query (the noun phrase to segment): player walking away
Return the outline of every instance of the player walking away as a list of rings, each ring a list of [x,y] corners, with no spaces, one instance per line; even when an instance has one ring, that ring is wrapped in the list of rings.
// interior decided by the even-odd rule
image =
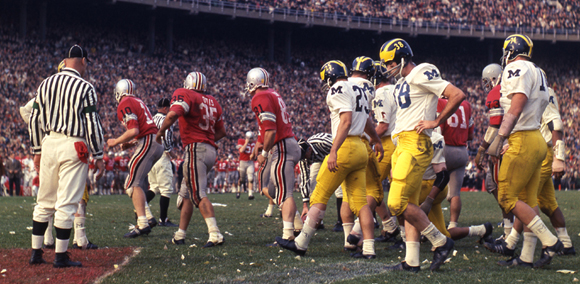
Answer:
[[[232,154],[229,154],[227,160],[227,174],[226,172],[227,181],[226,192],[234,192],[235,189],[237,189],[237,185],[238,177],[236,176],[238,172],[238,165]]]
[[[504,152],[499,170],[498,181],[498,196],[500,206],[507,212],[512,212],[524,225],[524,248],[521,256],[508,261],[506,265],[513,266],[518,265],[530,267],[542,267],[550,263],[553,256],[563,251],[564,247],[561,241],[550,232],[539,216],[538,199],[539,185],[541,180],[542,164],[546,157],[547,151],[547,144],[540,131],[542,116],[548,104],[549,96],[545,75],[542,70],[531,62],[533,43],[529,37],[519,34],[515,34],[508,37],[504,40],[502,63],[505,67],[502,75],[500,104],[504,110],[504,116],[497,135],[489,147],[488,153],[497,160],[500,156]],[[532,265],[536,238],[540,240],[545,247],[539,260]],[[513,230],[504,243],[495,246],[506,250],[515,248],[508,247],[507,243],[511,243],[517,230]],[[507,139],[509,146],[508,151],[502,151],[503,145]]]
[[[253,151],[256,143],[252,141],[254,137],[253,132],[249,131],[245,133],[245,139],[243,138],[238,139],[236,148],[238,149],[239,153],[239,164],[240,162],[239,171],[238,189],[237,191],[236,198],[240,198],[240,194],[243,190],[245,192],[247,187],[248,197],[249,201],[254,199],[253,193],[254,177],[255,168],[254,167],[254,161],[250,157]]]
[[[228,164],[226,160],[222,157],[217,162],[217,163],[215,171],[216,171],[216,175],[214,179],[214,187],[216,191],[216,193],[225,193],[226,182],[227,176],[227,170]]]
[[[257,156],[257,161],[270,174],[265,176],[269,179],[268,192],[274,203],[281,208],[283,223],[283,239],[287,240],[294,237],[294,222],[296,215],[299,215],[293,198],[294,178],[294,168],[300,157],[300,149],[292,131],[291,117],[288,113],[283,99],[277,92],[269,87],[269,75],[267,71],[261,68],[252,68],[247,75],[247,90],[252,96],[251,106],[259,126],[261,139],[258,140],[264,143],[261,154]]]
[[[135,85],[130,79],[122,79],[116,84],[115,93],[116,99],[119,104],[117,110],[117,117],[127,129],[120,137],[107,140],[108,146],[112,148],[120,144],[123,150],[131,147],[136,146],[135,152],[129,163],[129,174],[125,182],[124,187],[128,196],[132,199],[137,216],[137,224],[133,230],[124,235],[125,238],[135,238],[142,235],[147,235],[151,232],[152,224],[156,223],[155,219],[148,208],[145,190],[147,181],[147,175],[153,166],[163,154],[163,147],[159,143],[154,141],[154,136],[158,129],[153,120],[148,108],[141,99],[135,97]]]
[[[201,214],[204,218],[208,228],[209,240],[203,247],[207,248],[224,244],[224,239],[217,225],[213,206],[206,195],[207,181],[207,174],[214,164],[216,160],[217,147],[215,143],[226,135],[222,114],[222,108],[214,97],[206,93],[207,89],[206,76],[199,72],[190,72],[184,82],[184,88],[177,89],[173,94],[170,109],[155,139],[160,142],[168,129],[179,119],[181,141],[185,147],[183,171],[184,179],[179,194],[177,205],[181,212],[179,229],[174,235],[172,242],[177,245],[185,244],[186,231],[192,216],[194,205],[199,208]]]
[[[150,186],[150,190],[155,193],[161,195],[159,200],[160,212],[159,226],[178,227],[170,221],[167,216],[171,195],[174,191],[174,188],[172,183],[174,174],[173,176],[171,157],[171,151],[173,147],[173,125],[167,129],[162,142],[164,148],[164,152],[158,161],[153,166],[148,174],[148,178]],[[158,128],[160,129],[170,108],[170,100],[166,98],[162,98],[158,103],[158,113],[152,118]]]
[[[40,187],[33,215],[32,246],[32,255],[29,264],[44,264],[42,249],[44,234],[53,215],[56,229],[55,256],[54,267],[79,267],[83,264],[71,260],[67,252],[70,234],[74,220],[74,213],[78,210],[88,172],[89,151],[96,160],[96,165],[101,171],[97,178],[101,178],[104,167],[102,159],[104,139],[100,120],[97,110],[97,96],[93,86],[82,78],[88,66],[87,52],[76,44],[67,51],[66,66],[62,71],[47,78],[39,86],[30,117],[29,130],[35,165],[39,171]]]
[[[393,39],[382,45],[380,53],[381,61],[386,64],[388,77],[395,77],[399,78],[395,86],[394,94],[398,104],[396,126],[392,133],[393,140],[397,146],[392,157],[392,182],[388,198],[388,206],[392,214],[396,216],[402,216],[405,222],[406,252],[405,260],[398,265],[385,267],[389,270],[396,270],[419,271],[419,244],[420,235],[426,236],[435,248],[433,260],[430,269],[435,270],[441,266],[454,246],[453,240],[442,234],[429,220],[427,216],[418,206],[418,200],[420,193],[423,176],[432,159],[433,153],[433,147],[430,138],[433,129],[442,123],[455,112],[466,96],[462,91],[440,77],[440,72],[434,65],[425,63],[417,65],[412,61],[413,53],[407,42],[402,39]],[[439,96],[449,97],[449,102],[438,117],[437,115],[437,100]]]
[[[448,230],[458,226],[458,220],[461,210],[461,204],[460,193],[465,173],[465,168],[469,161],[467,149],[467,140],[473,140],[474,130],[474,124],[472,116],[472,110],[468,101],[464,100],[455,113],[450,116],[440,127],[445,140],[445,144],[444,153],[446,162],[446,166],[449,174],[449,187],[447,199],[450,203],[450,220]],[[440,113],[446,106],[448,100],[444,98],[438,99],[437,112]]]
[[[123,194],[123,185],[128,176],[129,172],[129,167],[128,167],[130,160],[129,154],[125,151],[124,150],[119,153],[119,156],[115,158],[116,162],[117,176],[117,180],[116,178],[115,183],[120,187],[120,191],[119,194]]]
[[[379,61],[375,63],[375,72],[373,79],[376,90],[376,95],[373,101],[373,110],[375,118],[378,123],[376,127],[377,135],[381,138],[381,142],[384,150],[384,157],[378,164],[379,180],[381,184],[387,178],[391,179],[391,157],[395,150],[395,146],[392,141],[391,134],[395,128],[396,113],[397,109],[397,104],[393,95],[394,85],[389,84],[390,79],[386,77],[387,70],[384,64]],[[396,217],[391,216],[390,212],[386,207],[386,202],[381,202],[377,209],[379,216],[382,220],[383,228],[380,235],[374,240],[378,242],[397,242],[396,236],[400,234],[400,230],[397,225]]]
[[[101,195],[110,195],[111,193],[111,188],[112,188],[115,177],[114,169],[115,167],[114,153],[113,151],[109,151],[104,157],[105,167],[105,179],[103,183]]]
[[[343,190],[346,194],[348,203],[353,213],[359,217],[363,233],[363,251],[350,256],[358,258],[375,258],[373,230],[374,232],[374,225],[372,213],[367,202],[365,189],[366,183],[365,173],[368,162],[368,155],[365,144],[361,140],[362,133],[367,131],[376,150],[380,154],[379,161],[383,154],[382,146],[369,118],[368,99],[358,86],[348,81],[346,66],[342,62],[333,60],[326,63],[322,66],[320,74],[322,80],[329,88],[326,101],[329,107],[332,127],[333,144],[329,154],[324,160],[317,177],[317,183],[310,199],[311,207],[309,211],[302,231],[298,237],[293,241],[277,237],[276,241],[284,248],[301,255],[305,254],[309,243],[316,230],[316,226],[324,216],[328,200],[338,187],[344,182]],[[347,216],[343,215],[343,221],[347,223]]]
[[[502,121],[504,112],[500,104],[500,99],[501,95],[500,91],[501,87],[500,82],[501,81],[502,67],[498,64],[494,63],[486,66],[482,72],[482,81],[483,89],[488,93],[486,101],[486,107],[488,111],[489,119],[489,125],[484,136],[484,140],[479,147],[474,162],[479,169],[483,171],[482,161],[486,151],[497,134]],[[490,158],[488,162],[488,168],[486,176],[485,185],[486,190],[493,195],[496,200],[498,200],[497,187],[497,175],[499,171],[499,163],[493,163]],[[514,219],[513,213],[507,213],[500,207],[502,211],[504,234],[494,241],[496,244],[500,244],[502,240],[505,240],[512,230]]]

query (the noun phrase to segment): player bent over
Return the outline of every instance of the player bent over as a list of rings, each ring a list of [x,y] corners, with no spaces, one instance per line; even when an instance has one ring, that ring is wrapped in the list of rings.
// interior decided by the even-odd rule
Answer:
[[[198,208],[207,225],[209,234],[209,241],[202,247],[206,248],[224,244],[224,239],[217,225],[213,206],[206,195],[207,183],[207,174],[216,162],[217,148],[215,142],[226,136],[222,114],[222,108],[214,97],[206,93],[207,89],[206,76],[199,72],[190,72],[184,82],[184,88],[177,89],[173,94],[170,109],[155,139],[160,142],[168,129],[179,119],[180,133],[183,145],[185,145],[183,169],[184,179],[179,194],[177,206],[181,211],[179,229],[174,235],[172,242],[177,245],[185,244],[186,231],[192,216],[194,204]]]

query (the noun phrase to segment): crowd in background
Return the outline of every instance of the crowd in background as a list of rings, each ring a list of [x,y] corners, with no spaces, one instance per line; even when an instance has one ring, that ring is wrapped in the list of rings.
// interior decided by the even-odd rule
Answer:
[[[249,41],[228,42],[224,39],[220,41],[204,42],[193,40],[176,40],[174,53],[160,51],[151,56],[144,54],[142,45],[136,44],[139,34],[131,37],[114,30],[104,32],[98,27],[83,26],[71,27],[51,28],[46,41],[42,42],[32,39],[21,41],[8,27],[0,28],[0,111],[3,115],[0,125],[0,156],[6,161],[11,153],[21,158],[30,153],[27,128],[17,109],[35,96],[36,89],[42,80],[55,72],[68,47],[79,42],[89,50],[90,64],[86,79],[94,85],[99,96],[98,110],[106,137],[119,136],[125,129],[116,117],[116,102],[113,92],[116,82],[123,78],[129,78],[137,84],[136,93],[149,107],[152,113],[156,113],[156,103],[163,97],[170,98],[174,90],[183,86],[183,80],[189,72],[199,71],[205,74],[209,84],[208,93],[213,94],[222,106],[228,136],[220,141],[218,155],[223,158],[233,153],[237,157],[236,142],[247,131],[258,131],[254,116],[250,108],[251,99],[245,91],[246,74],[251,68],[259,66],[269,71],[272,79],[272,85],[283,97],[293,121],[294,132],[297,137],[304,138],[319,132],[329,132],[328,112],[319,77],[319,68],[324,63],[319,51],[297,47],[293,49],[293,61],[289,64],[267,61],[262,51]],[[573,70],[560,62],[546,62],[542,67],[547,71],[549,81],[557,93],[565,127],[565,140],[567,148],[567,170],[561,188],[580,189],[580,162],[580,127],[579,121],[580,91],[580,77],[577,70]],[[484,92],[478,75],[485,65],[453,53],[452,58],[433,58],[431,62],[438,66],[444,78],[464,90],[472,106],[476,128],[475,139],[468,145],[473,157],[483,137],[487,124]],[[177,125],[175,132],[175,156],[180,156],[182,149]],[[282,1],[280,5],[304,5],[312,2],[300,1]],[[326,1],[322,6],[343,5],[346,1]],[[475,177],[482,176],[474,167],[470,167],[467,171]],[[573,5],[572,12],[576,11],[578,4],[563,2],[564,8]],[[474,5],[481,5],[490,1],[465,1]],[[351,58],[340,58],[348,64],[354,57],[361,55],[353,53]],[[446,6],[440,2],[432,2],[424,5]],[[368,4],[379,1],[359,1]],[[466,68],[472,71],[469,75],[464,72]],[[508,5],[504,1],[496,5]],[[116,152],[120,149],[104,149]],[[396,1],[397,6],[405,3]]]

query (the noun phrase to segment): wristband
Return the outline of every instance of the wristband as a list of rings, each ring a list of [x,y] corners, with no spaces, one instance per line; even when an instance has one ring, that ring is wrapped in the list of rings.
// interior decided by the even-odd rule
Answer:
[[[268,156],[268,152],[264,150],[262,150],[262,153],[261,153],[264,158],[267,158]]]
[[[553,148],[554,152],[554,156],[555,158],[560,160],[565,161],[565,144],[562,140],[558,140],[557,139],[556,144]]]

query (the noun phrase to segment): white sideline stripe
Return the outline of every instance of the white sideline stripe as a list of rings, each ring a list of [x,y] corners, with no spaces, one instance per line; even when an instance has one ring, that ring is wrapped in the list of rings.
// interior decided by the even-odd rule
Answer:
[[[108,271],[108,272],[96,279],[94,283],[97,284],[102,283],[102,281],[106,278],[119,271],[120,271],[121,268],[129,263],[129,261],[140,253],[142,248],[138,247],[133,250],[133,253],[129,256],[125,256],[124,261],[123,259],[122,263],[118,264],[118,267]]]

